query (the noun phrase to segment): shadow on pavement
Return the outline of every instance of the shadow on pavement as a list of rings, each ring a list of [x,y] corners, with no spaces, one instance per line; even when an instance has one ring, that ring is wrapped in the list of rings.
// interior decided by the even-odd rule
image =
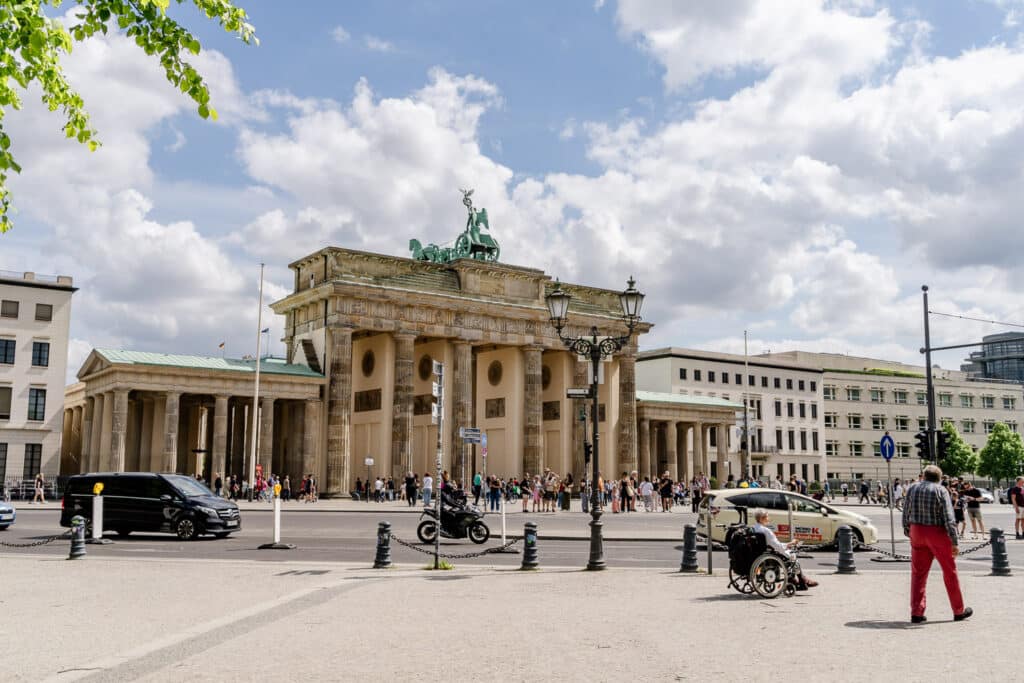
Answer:
[[[726,593],[726,594],[707,596],[702,596],[693,599],[696,601],[707,602],[730,601],[745,601],[758,600],[763,599],[758,596],[754,596],[735,593]]]
[[[865,621],[858,621],[848,622],[843,625],[850,628],[871,629],[894,630],[915,629],[922,628],[925,624],[914,624],[908,621],[863,620]]]

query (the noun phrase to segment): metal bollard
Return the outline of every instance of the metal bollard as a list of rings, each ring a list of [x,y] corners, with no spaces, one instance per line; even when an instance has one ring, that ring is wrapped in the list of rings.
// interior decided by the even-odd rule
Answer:
[[[842,525],[837,529],[838,543],[838,566],[837,573],[844,574],[852,574],[857,572],[854,559],[853,546],[853,531],[848,525]]]
[[[524,549],[521,570],[529,570],[538,568],[537,533],[537,524],[533,522],[527,522],[524,526]]]
[[[84,517],[75,515],[71,521],[71,538],[70,553],[67,559],[72,560],[86,556],[85,537],[86,521]]]
[[[681,566],[679,572],[693,573],[698,571],[698,560],[696,544],[696,525],[687,523],[684,527],[684,542]]]
[[[991,576],[1007,576],[1011,575],[1011,570],[1006,549],[1005,537],[1002,529],[992,527],[989,531],[992,550],[992,567]]]
[[[390,568],[392,564],[390,544],[391,526],[390,522],[380,522],[378,526],[376,552],[373,568]]]

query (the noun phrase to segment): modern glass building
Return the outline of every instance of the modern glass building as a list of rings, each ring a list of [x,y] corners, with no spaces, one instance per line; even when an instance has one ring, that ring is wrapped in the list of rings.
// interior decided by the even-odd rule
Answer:
[[[983,337],[982,351],[972,352],[960,369],[968,373],[969,377],[976,379],[996,379],[1024,383],[1024,332],[1007,332]]]

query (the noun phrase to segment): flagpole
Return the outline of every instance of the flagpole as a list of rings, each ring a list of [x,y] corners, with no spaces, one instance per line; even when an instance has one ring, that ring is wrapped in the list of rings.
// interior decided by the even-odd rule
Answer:
[[[259,393],[260,371],[260,347],[262,336],[262,302],[264,263],[260,265],[260,276],[257,333],[257,341],[255,361],[255,373],[254,398],[252,416],[252,448],[250,457],[249,478],[249,490],[251,495],[255,487],[255,475],[256,461],[259,437]]]

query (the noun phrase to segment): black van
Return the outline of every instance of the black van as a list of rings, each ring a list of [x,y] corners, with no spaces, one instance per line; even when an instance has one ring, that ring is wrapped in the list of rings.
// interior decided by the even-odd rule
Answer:
[[[186,475],[130,472],[117,473],[94,473],[72,476],[68,481],[62,503],[61,526],[69,527],[72,517],[79,515],[91,520],[94,485],[103,483],[102,496],[104,500],[103,527],[123,536],[135,531],[176,533],[181,540],[191,540],[202,534],[212,534],[220,539],[241,528],[239,510],[235,503],[218,497],[201,482]]]

